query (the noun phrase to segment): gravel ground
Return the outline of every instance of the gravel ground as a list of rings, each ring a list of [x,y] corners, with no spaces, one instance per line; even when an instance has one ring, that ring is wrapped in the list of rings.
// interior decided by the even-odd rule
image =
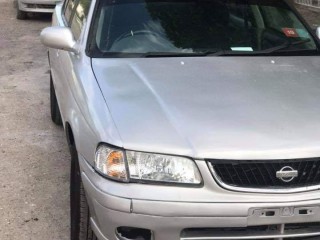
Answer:
[[[22,240],[26,239],[30,240],[69,239],[69,159],[69,154],[66,147],[66,142],[63,130],[51,123],[49,111],[49,85],[48,64],[45,47],[39,43],[39,33],[43,27],[50,25],[50,16],[39,16],[31,20],[23,21],[16,20],[12,0],[0,0],[0,240],[6,240],[17,239]]]

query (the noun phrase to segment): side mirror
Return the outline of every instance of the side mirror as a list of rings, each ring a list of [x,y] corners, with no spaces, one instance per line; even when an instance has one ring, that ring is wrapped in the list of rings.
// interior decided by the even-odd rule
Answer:
[[[71,28],[63,27],[58,27],[54,26],[56,27],[48,27],[42,30],[40,37],[41,43],[50,48],[58,49],[67,51],[77,53],[76,44],[76,42],[70,29]]]
[[[320,27],[317,27],[316,32],[316,36],[317,34],[318,39],[320,39]]]

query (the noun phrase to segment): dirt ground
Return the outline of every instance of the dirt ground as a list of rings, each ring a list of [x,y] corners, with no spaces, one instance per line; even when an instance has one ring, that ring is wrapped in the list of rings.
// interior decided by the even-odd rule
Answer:
[[[46,49],[39,43],[39,34],[41,29],[50,24],[50,16],[40,16],[35,19],[24,21],[15,20],[15,11],[11,0],[0,0],[0,240],[9,240],[14,239],[25,240],[55,240],[69,239],[69,154],[66,147],[65,137],[62,128],[56,126],[51,122],[49,112],[49,86],[48,63],[46,55]]]

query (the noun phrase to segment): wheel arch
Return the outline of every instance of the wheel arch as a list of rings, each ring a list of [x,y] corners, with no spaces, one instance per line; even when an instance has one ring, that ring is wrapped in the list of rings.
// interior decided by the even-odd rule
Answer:
[[[69,148],[76,148],[75,138],[74,137],[73,130],[69,122],[66,122],[65,125],[65,130],[67,141]]]

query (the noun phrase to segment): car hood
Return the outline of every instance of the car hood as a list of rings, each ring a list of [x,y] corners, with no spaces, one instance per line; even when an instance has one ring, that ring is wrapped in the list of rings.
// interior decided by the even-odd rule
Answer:
[[[140,58],[92,59],[92,67],[122,140],[125,149],[172,154],[188,156],[200,159],[206,158],[227,159],[276,159],[313,157],[320,156],[320,57],[193,57],[191,58]]]

